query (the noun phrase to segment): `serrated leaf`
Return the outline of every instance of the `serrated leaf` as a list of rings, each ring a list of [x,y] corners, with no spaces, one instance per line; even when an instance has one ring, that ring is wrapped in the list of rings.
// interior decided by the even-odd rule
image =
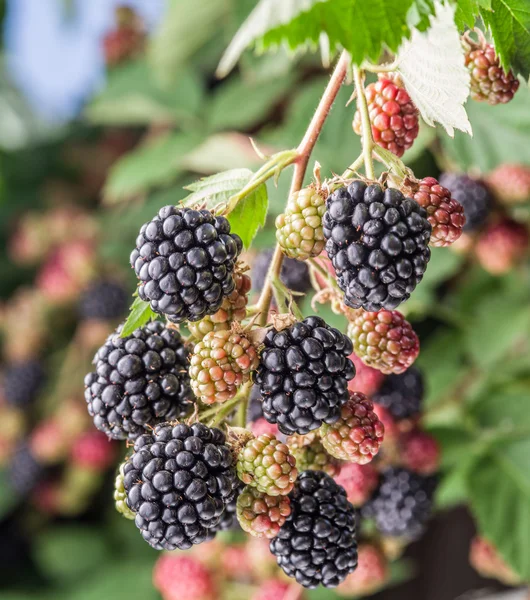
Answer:
[[[136,297],[130,309],[130,311],[121,333],[121,337],[126,337],[132,334],[137,329],[146,325],[149,321],[157,318],[158,316],[151,308],[149,303],[142,300],[138,297]]]
[[[344,0],[310,1],[304,10],[301,0],[262,0],[258,6],[241,28],[222,59],[219,69],[220,75],[226,75],[236,63],[243,50],[254,42],[260,50],[274,48],[284,44],[292,50],[308,47],[318,49],[320,41],[323,35],[327,36],[331,52],[343,48],[349,52],[354,63],[361,64],[364,59],[378,60],[384,48],[395,51],[405,37],[410,36],[410,27],[420,23],[431,5],[425,0]],[[289,17],[292,13],[285,9],[284,18],[280,17],[282,8],[291,5],[302,9],[295,18]],[[268,19],[266,18],[272,6],[277,7],[275,15]]]
[[[483,457],[469,473],[469,494],[473,512],[477,520],[480,533],[493,543],[500,554],[515,571],[525,580],[530,580],[530,438],[513,442]]]
[[[399,70],[407,90],[426,123],[433,126],[437,121],[444,127],[449,135],[453,137],[455,128],[471,134],[471,128],[464,105],[469,94],[470,74],[464,63],[464,52],[461,45],[459,34],[454,22],[454,7],[448,4],[442,5],[436,2],[436,16],[431,19],[431,27],[425,34],[415,30],[410,41],[405,41],[398,53]]]
[[[159,135],[154,140],[150,140],[123,156],[110,170],[104,190],[104,196],[107,203],[112,204],[131,199],[147,192],[154,188],[168,184],[175,180],[184,169],[183,162],[184,156],[199,144],[201,138],[196,135],[177,132]]]
[[[262,184],[258,188],[238,202],[234,210],[229,213],[227,217],[231,226],[231,232],[237,234],[241,237],[244,247],[248,249],[260,227],[265,225],[268,208],[268,194],[266,185]]]
[[[520,74],[527,80],[530,76],[530,12],[527,0],[491,0],[491,10],[482,10],[481,15],[486,25],[490,30],[493,38],[496,52],[500,58],[503,67],[507,72],[511,67],[516,74]]]
[[[202,178],[184,188],[193,192],[182,201],[185,206],[205,203],[206,207],[210,209],[227,202],[229,198],[241,190],[250,180],[253,174],[249,169],[231,169],[208,177]]]
[[[460,31],[464,31],[465,27],[473,28],[477,18],[480,13],[480,9],[491,10],[491,0],[458,0],[456,3],[455,22]]]

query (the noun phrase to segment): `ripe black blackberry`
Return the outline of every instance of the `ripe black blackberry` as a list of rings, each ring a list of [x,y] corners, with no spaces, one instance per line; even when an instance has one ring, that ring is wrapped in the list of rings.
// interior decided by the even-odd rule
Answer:
[[[280,331],[273,328],[266,335],[259,365],[254,378],[259,387],[263,400],[262,406],[264,417],[271,423],[277,423],[281,432],[288,435],[295,433],[305,434],[320,427],[324,423],[333,423],[339,418],[341,406],[349,399],[348,382],[355,376],[355,368],[349,357],[353,350],[352,342],[348,337],[336,329],[329,326],[319,317],[311,316]]]
[[[130,297],[125,288],[120,284],[114,281],[108,280],[100,280],[94,282],[88,286],[81,296],[79,304],[79,313],[82,319],[90,319],[107,320],[118,319],[124,316],[128,308]]]
[[[32,492],[45,475],[45,468],[36,458],[27,444],[23,444],[16,449],[12,456],[7,468],[7,480],[12,489],[20,496],[26,496]]]
[[[247,415],[247,422],[252,423],[263,417],[262,399],[260,391],[258,385],[253,385],[250,392],[248,408]]]
[[[301,293],[305,293],[311,288],[311,284],[308,265],[303,261],[298,260],[288,257],[284,257],[281,270],[280,279],[285,286],[295,292]],[[256,255],[252,263],[251,277],[253,290],[258,291],[262,289],[265,283],[269,267],[273,254],[273,250],[265,250]]]
[[[276,557],[278,564],[288,576],[295,578],[298,583],[307,588],[314,588],[320,585],[327,587],[336,587],[357,567],[356,511],[347,499],[345,490],[328,475],[320,471],[305,471],[300,474],[293,490],[289,495],[292,511],[276,537],[271,540],[270,550]]]
[[[435,476],[422,476],[403,468],[389,467],[382,472],[379,487],[369,501],[362,509],[363,516],[374,519],[377,528],[383,536],[400,537],[412,540],[417,538],[423,533],[425,525],[432,513],[433,499],[437,480]]]
[[[85,397],[89,411],[97,428],[113,439],[134,439],[156,424],[185,416],[192,404],[192,395],[188,370],[188,350],[177,331],[167,328],[160,322],[152,322],[127,337],[120,337],[121,327],[107,339],[94,358],[96,370],[85,377]]]
[[[172,322],[179,323],[185,320],[194,322],[214,313],[221,307],[223,299],[235,289],[233,274],[236,260],[242,249],[241,239],[235,234],[230,234],[230,224],[224,216],[215,217],[210,211],[167,206],[162,208],[154,219],[143,225],[136,241],[136,248],[131,254],[130,261],[140,281],[138,292],[141,299],[149,302],[154,311],[164,315]]]
[[[439,184],[450,190],[452,198],[463,206],[466,219],[466,223],[463,227],[463,231],[468,232],[477,230],[485,223],[491,211],[493,203],[493,198],[486,184],[480,180],[472,178],[464,174],[452,173],[445,173],[440,176]]]
[[[326,249],[336,271],[338,284],[345,294],[345,303],[352,308],[363,308],[368,311],[378,311],[382,309],[394,309],[407,299],[423,277],[430,257],[429,241],[432,229],[425,210],[411,198],[405,198],[401,192],[391,188],[384,190],[377,184],[368,185],[358,180],[335,191],[327,200],[327,210],[323,218],[324,234],[327,240]]]
[[[424,381],[423,376],[420,370],[414,366],[407,369],[404,373],[397,375],[393,374],[386,377],[383,382],[378,391],[372,395],[372,400],[387,409],[396,420],[400,420],[410,418],[417,417],[421,411],[424,394]]]
[[[45,375],[42,364],[38,360],[31,359],[24,361],[16,362],[7,366],[4,373],[4,394],[7,403],[14,407],[25,409],[29,407],[36,398],[44,383]]]
[[[246,487],[238,478],[235,490],[232,495],[227,501],[225,509],[217,525],[210,530],[213,532],[234,530],[241,531],[241,528],[237,519],[237,499],[242,490]]]
[[[152,434],[144,434],[135,441],[134,452],[124,467],[124,486],[127,493],[127,504],[136,514],[135,523],[144,538],[153,548],[161,550],[189,549],[192,545],[212,539],[229,502],[233,500],[238,483],[231,452],[225,441],[225,436],[220,430],[197,423],[192,425],[164,423],[156,426]]]

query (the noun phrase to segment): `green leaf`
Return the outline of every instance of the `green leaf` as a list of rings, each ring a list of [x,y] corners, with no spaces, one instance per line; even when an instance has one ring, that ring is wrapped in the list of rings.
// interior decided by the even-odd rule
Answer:
[[[455,22],[459,30],[463,31],[466,26],[470,28],[474,27],[481,8],[485,10],[491,10],[491,0],[459,0],[454,3],[456,3]]]
[[[530,439],[514,442],[483,457],[469,473],[469,494],[473,512],[478,522],[479,532],[494,544],[501,555],[516,572],[525,580],[530,580]]]
[[[191,56],[212,38],[219,34],[219,28],[229,14],[232,3],[228,0],[169,0],[167,9],[159,29],[151,39],[148,51],[148,58],[154,70],[155,78],[167,87],[177,82],[182,70],[188,63]]]
[[[200,179],[184,188],[193,192],[182,201],[185,206],[205,203],[207,208],[213,208],[219,204],[224,204],[234,195],[242,189],[250,180],[253,174],[249,169],[233,169]]]
[[[275,48],[283,44],[294,50],[308,46],[314,48],[318,47],[322,34],[326,34],[332,50],[344,48],[351,54],[354,63],[359,64],[365,59],[378,60],[385,47],[392,51],[396,51],[404,37],[409,37],[412,26],[419,25],[425,28],[427,15],[433,12],[434,4],[425,0],[349,0],[306,1],[300,0],[262,0],[237,33],[221,61],[218,72],[225,76],[233,67],[246,47],[255,42],[259,49]]]
[[[259,228],[265,225],[268,208],[268,199],[267,186],[263,184],[239,201],[234,210],[229,213],[227,217],[230,223],[232,233],[236,233],[240,236],[245,248],[249,248]]]
[[[157,318],[158,316],[150,307],[149,303],[142,300],[138,297],[136,297],[130,309],[130,311],[121,333],[121,337],[126,337],[132,334],[137,329],[146,325],[149,321]]]
[[[508,432],[530,432],[530,412],[527,405],[527,401],[530,396],[530,381],[522,380],[508,385],[504,384],[490,387],[481,394],[474,402],[471,413],[481,427],[489,429],[499,429],[499,433]]]
[[[100,565],[105,563],[109,557],[109,550],[101,531],[97,529],[75,525],[55,527],[38,536],[34,548],[34,556],[43,573],[52,578],[60,581],[69,580],[75,580],[94,572]]]
[[[507,71],[511,68],[516,74],[520,74],[527,80],[530,76],[530,12],[527,0],[491,0],[491,11],[482,10],[481,15],[486,25],[490,30],[493,38],[496,52],[500,57],[503,68]]]
[[[104,190],[105,201],[112,204],[127,200],[143,194],[154,188],[172,183],[184,169],[182,162],[187,153],[197,146],[201,139],[197,135],[178,133],[163,134],[141,145],[121,158],[110,170]]]
[[[528,141],[530,134],[530,112],[527,108],[530,104],[530,90],[525,86],[521,86],[511,102],[505,105],[490,106],[486,103],[470,101],[466,104],[468,115],[474,134],[472,138],[460,132],[456,132],[454,139],[441,133],[441,140],[444,148],[461,170],[477,169],[483,172],[487,172],[502,163],[511,163],[530,164],[530,145]]]
[[[186,169],[194,172],[207,174],[231,169],[236,166],[248,168],[261,167],[262,161],[257,155],[250,141],[248,136],[234,132],[226,132],[212,135],[202,144],[187,155],[183,161]]]

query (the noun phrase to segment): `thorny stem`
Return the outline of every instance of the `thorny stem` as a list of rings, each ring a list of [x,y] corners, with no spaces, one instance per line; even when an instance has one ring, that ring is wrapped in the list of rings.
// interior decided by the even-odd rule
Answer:
[[[362,142],[364,157],[365,169],[367,178],[373,180],[375,176],[372,153],[375,144],[372,135],[370,120],[363,82],[364,77],[362,71],[355,65],[353,70],[355,86],[357,91],[357,105],[361,117],[362,133]]]
[[[311,155],[333,103],[337,96],[348,71],[351,59],[348,53],[344,51],[339,60],[313,117],[300,144],[297,149],[297,157],[294,164],[294,171],[289,193],[289,197],[302,188],[305,175]],[[258,323],[263,326],[266,324],[273,292],[272,287],[272,279],[279,276],[283,260],[283,254],[279,245],[277,243],[264,287],[258,302],[258,306],[261,314]]]

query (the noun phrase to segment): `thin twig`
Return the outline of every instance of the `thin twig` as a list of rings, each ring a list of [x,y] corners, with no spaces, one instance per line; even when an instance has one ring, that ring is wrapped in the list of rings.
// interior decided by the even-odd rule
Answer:
[[[374,141],[372,135],[371,126],[367,103],[364,89],[363,72],[355,65],[353,71],[355,84],[357,92],[357,105],[361,116],[362,134],[362,141],[366,174],[367,178],[373,180],[375,176],[372,153],[374,146]]]

